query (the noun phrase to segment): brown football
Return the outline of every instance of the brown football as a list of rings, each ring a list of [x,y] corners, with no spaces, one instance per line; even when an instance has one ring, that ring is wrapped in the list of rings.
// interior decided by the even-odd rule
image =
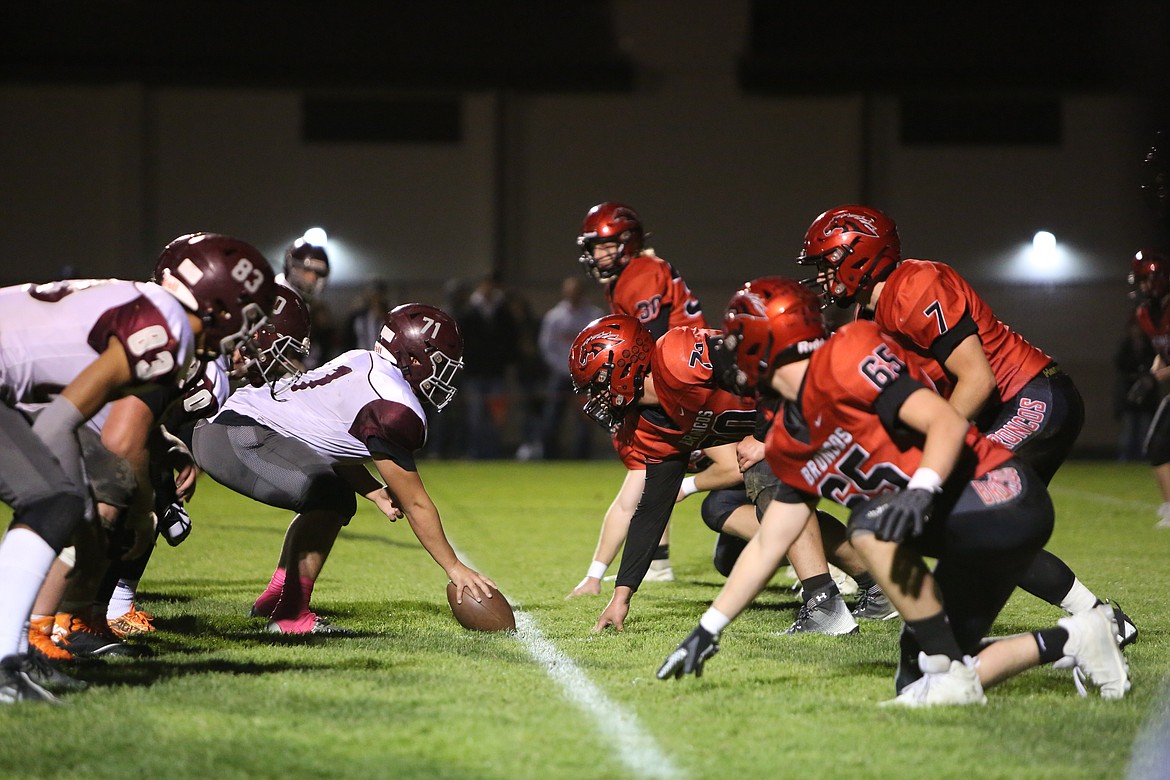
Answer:
[[[447,598],[454,617],[464,627],[471,630],[492,632],[499,631],[514,630],[516,626],[514,613],[506,598],[496,589],[492,588],[492,598],[485,598],[478,603],[465,588],[462,604],[456,602],[456,587],[450,580],[447,585]]]

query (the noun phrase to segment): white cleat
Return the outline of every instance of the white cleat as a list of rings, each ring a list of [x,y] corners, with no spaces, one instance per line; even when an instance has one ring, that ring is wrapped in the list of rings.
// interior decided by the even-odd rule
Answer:
[[[655,560],[651,562],[650,567],[642,581],[644,582],[670,582],[674,581],[673,571],[669,560]]]
[[[1065,655],[1073,657],[1076,670],[1099,688],[1101,697],[1108,699],[1121,699],[1130,688],[1128,666],[1117,642],[1118,629],[1112,605],[1102,604],[1094,608],[1059,620],[1057,624],[1068,631],[1069,637],[1064,648]],[[1078,690],[1085,695],[1082,685],[1078,684]]]
[[[918,664],[923,676],[914,682],[905,686],[900,694],[893,699],[883,702],[880,706],[928,707],[978,704],[982,705],[987,703],[977,671],[978,660],[966,655],[962,661],[952,660],[945,655],[928,655],[919,651]]]

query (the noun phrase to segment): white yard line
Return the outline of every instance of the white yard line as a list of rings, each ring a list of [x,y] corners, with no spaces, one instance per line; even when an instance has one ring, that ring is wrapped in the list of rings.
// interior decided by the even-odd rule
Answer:
[[[644,731],[634,714],[623,709],[604,694],[569,657],[560,652],[553,643],[546,639],[530,615],[514,608],[517,627],[516,636],[530,656],[543,667],[546,673],[561,688],[562,694],[588,716],[605,741],[605,747],[614,749],[617,756],[636,777],[658,780],[680,780],[685,776],[660,749],[651,735]],[[464,554],[456,550],[459,557],[466,565],[479,570]]]

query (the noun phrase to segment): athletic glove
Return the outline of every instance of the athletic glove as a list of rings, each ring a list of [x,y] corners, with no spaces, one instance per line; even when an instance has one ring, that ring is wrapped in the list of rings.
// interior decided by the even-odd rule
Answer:
[[[878,540],[900,543],[908,536],[917,536],[921,534],[930,516],[933,505],[934,493],[923,489],[906,489],[872,502],[865,512],[868,527],[873,529]]]
[[[719,651],[718,637],[699,625],[678,647],[665,661],[656,673],[658,679],[665,680],[672,677],[679,679],[686,674],[692,673],[697,677],[701,677],[704,663]]]
[[[171,547],[177,546],[187,538],[191,531],[191,520],[182,503],[177,500],[162,509],[158,517],[158,526],[162,536]]]

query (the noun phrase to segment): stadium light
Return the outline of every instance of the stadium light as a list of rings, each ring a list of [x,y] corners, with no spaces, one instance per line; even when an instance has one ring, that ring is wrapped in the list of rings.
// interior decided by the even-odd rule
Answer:
[[[1057,251],[1056,237],[1049,231],[1041,230],[1036,232],[1032,240],[1032,254],[1031,261],[1039,271],[1054,270],[1060,265],[1060,257]]]
[[[326,247],[328,240],[327,232],[322,227],[311,227],[305,231],[302,237],[304,242],[314,246],[322,247]]]

